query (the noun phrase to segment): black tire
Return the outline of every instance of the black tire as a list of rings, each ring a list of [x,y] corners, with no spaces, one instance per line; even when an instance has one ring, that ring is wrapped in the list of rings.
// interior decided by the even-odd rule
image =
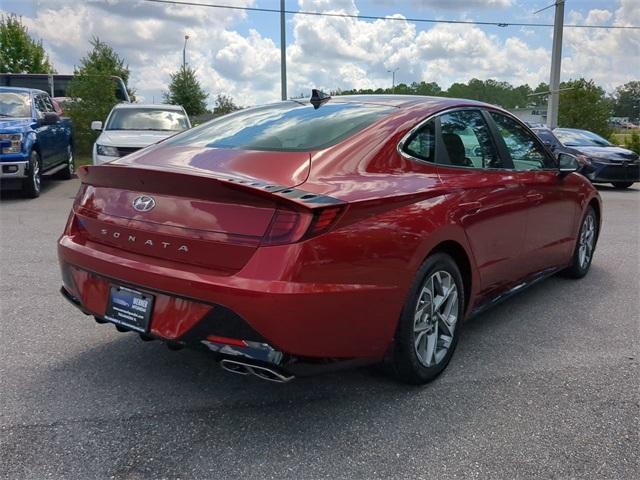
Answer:
[[[612,182],[612,185],[617,189],[626,189],[633,185],[634,182]]]
[[[417,385],[424,384],[433,380],[445,369],[452,356],[458,341],[463,320],[465,299],[465,295],[462,278],[458,267],[454,260],[448,255],[443,253],[435,253],[427,258],[417,273],[401,315],[397,329],[391,359],[391,368],[394,375],[397,379],[406,383]],[[440,335],[444,332],[448,333],[442,321],[426,320],[416,323],[417,311],[420,301],[424,306],[423,298],[423,289],[428,289],[429,281],[437,274],[442,275],[441,271],[449,274],[448,281],[456,285],[457,303],[451,303],[451,314],[456,309],[457,320],[453,326],[453,334],[446,338],[451,338],[448,349],[441,352],[441,359],[437,359],[437,347],[441,342]],[[427,366],[419,357],[416,342],[420,334],[415,331],[419,323],[425,325],[431,322],[435,323],[435,344],[433,364]],[[430,336],[424,332],[421,337],[428,343]],[[444,309],[448,306],[447,302],[442,302]]]
[[[41,186],[41,163],[40,156],[37,151],[33,150],[31,153],[28,166],[27,177],[23,181],[22,192],[25,197],[30,198],[36,198],[40,196]]]
[[[58,172],[57,177],[63,180],[68,180],[74,177],[75,171],[75,166],[74,161],[72,144],[70,143],[67,148],[67,157],[66,164],[65,168]]]
[[[579,231],[571,262],[571,264],[561,273],[566,277],[578,279],[584,277],[589,271],[595,251],[598,235],[598,218],[593,207],[589,206],[581,222]],[[593,233],[592,245],[586,262],[582,259],[580,250],[582,244],[589,219],[591,219],[594,228]]]

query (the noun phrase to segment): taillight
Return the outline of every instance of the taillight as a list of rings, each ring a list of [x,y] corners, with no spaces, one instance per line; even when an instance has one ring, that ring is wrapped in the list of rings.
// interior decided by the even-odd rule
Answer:
[[[308,212],[278,209],[275,213],[267,232],[263,238],[261,244],[264,245],[279,245],[292,243],[327,232],[335,223],[339,217],[342,211],[342,207],[329,207]]]
[[[342,207],[328,207],[319,211],[314,217],[314,219],[306,235],[308,237],[309,237],[321,234],[329,230],[334,223],[336,222],[342,211]]]

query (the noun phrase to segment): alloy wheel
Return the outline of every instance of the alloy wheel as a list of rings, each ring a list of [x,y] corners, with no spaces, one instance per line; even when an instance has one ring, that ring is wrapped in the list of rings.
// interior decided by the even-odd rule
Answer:
[[[31,158],[32,158],[32,166],[31,164],[32,172],[32,178],[34,189],[35,191],[39,192],[41,186],[40,167],[40,163],[37,154],[33,154]]]
[[[72,176],[75,172],[75,168],[73,155],[73,151],[70,144],[67,146],[68,166],[69,176]]]
[[[580,234],[578,254],[579,264],[582,269],[586,268],[591,260],[593,253],[595,241],[595,223],[593,215],[587,215],[584,219]]]
[[[441,270],[430,275],[422,287],[416,307],[413,330],[414,334],[414,344],[415,352],[421,364],[427,367],[431,367],[441,362],[446,355],[452,343],[458,318],[458,305],[459,299],[457,286],[453,278],[448,272]]]

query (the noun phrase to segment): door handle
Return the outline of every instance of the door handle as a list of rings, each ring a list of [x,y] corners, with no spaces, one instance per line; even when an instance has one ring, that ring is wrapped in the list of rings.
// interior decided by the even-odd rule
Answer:
[[[473,213],[476,212],[481,209],[482,205],[480,202],[479,202],[473,201],[475,202],[468,202],[459,204],[459,207],[465,211],[469,213]]]
[[[531,201],[537,203],[541,202],[543,198],[543,195],[539,193],[528,193],[530,194],[526,194],[526,198]]]

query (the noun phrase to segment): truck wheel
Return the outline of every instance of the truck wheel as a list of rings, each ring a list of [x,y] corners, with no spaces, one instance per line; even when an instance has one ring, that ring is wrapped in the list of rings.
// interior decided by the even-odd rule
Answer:
[[[73,149],[70,143],[67,147],[67,163],[64,169],[61,170],[58,174],[58,178],[65,180],[69,180],[73,177],[75,172],[75,168],[73,154]]]
[[[28,198],[35,198],[39,197],[41,189],[41,167],[40,156],[36,150],[31,152],[28,168],[28,176],[23,181],[22,191],[24,196]]]

